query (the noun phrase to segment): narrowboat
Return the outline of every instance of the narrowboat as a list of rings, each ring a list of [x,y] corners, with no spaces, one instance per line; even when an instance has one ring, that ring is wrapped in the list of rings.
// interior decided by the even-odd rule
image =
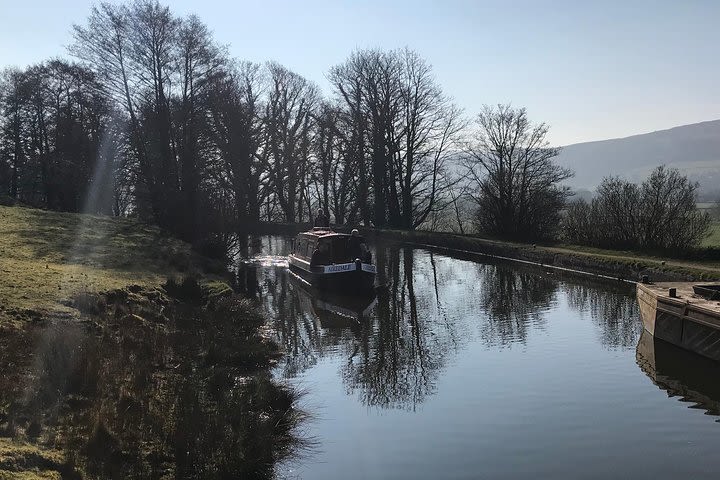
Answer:
[[[349,293],[373,290],[375,283],[376,267],[372,262],[372,255],[367,246],[363,237],[354,230],[351,234],[339,233],[327,228],[317,227],[309,231],[298,234],[292,245],[292,251],[288,258],[289,268],[301,276],[317,289],[326,290],[343,291]]]

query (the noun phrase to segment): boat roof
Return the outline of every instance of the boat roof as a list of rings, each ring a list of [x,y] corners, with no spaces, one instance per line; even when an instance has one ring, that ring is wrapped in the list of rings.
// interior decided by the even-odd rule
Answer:
[[[352,236],[351,234],[343,233],[336,232],[329,228],[323,227],[316,227],[311,230],[303,232],[298,235],[307,236],[322,238],[335,237],[339,237],[343,238]],[[364,237],[360,236],[358,237],[362,239]]]

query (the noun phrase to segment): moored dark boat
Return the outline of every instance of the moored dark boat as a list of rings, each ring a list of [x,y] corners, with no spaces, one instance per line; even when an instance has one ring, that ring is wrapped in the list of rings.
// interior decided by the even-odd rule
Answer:
[[[315,228],[309,231],[298,234],[294,242],[288,260],[290,268],[318,289],[340,291],[350,293],[374,289],[376,268],[372,261],[372,256],[365,243],[364,238],[355,232],[351,234],[338,233],[326,228]]]

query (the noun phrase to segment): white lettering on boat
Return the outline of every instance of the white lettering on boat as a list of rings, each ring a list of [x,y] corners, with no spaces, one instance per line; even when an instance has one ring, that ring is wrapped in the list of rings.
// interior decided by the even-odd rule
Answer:
[[[356,263],[347,263],[345,264],[338,264],[334,265],[324,266],[322,271],[326,274],[334,273],[349,272],[356,270]],[[362,264],[361,269],[362,271],[375,274],[376,273],[376,269],[375,265],[369,264]]]
[[[334,273],[350,271],[355,271],[355,263],[348,263],[346,264],[341,264],[326,266],[324,268],[324,273]]]

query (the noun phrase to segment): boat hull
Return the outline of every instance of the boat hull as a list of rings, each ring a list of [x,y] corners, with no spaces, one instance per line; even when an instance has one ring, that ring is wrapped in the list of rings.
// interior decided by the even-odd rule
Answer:
[[[696,299],[691,293],[691,285],[675,284],[663,284],[649,285],[638,283],[637,288],[637,297],[644,329],[657,338],[720,362],[720,309],[710,302]],[[671,297],[666,293],[671,288],[675,288],[677,297]]]
[[[289,258],[289,266],[292,271],[299,275],[308,282],[315,288],[322,290],[351,293],[361,291],[365,292],[373,290],[375,286],[375,266],[370,264],[356,263],[310,267],[309,263],[291,255]]]

